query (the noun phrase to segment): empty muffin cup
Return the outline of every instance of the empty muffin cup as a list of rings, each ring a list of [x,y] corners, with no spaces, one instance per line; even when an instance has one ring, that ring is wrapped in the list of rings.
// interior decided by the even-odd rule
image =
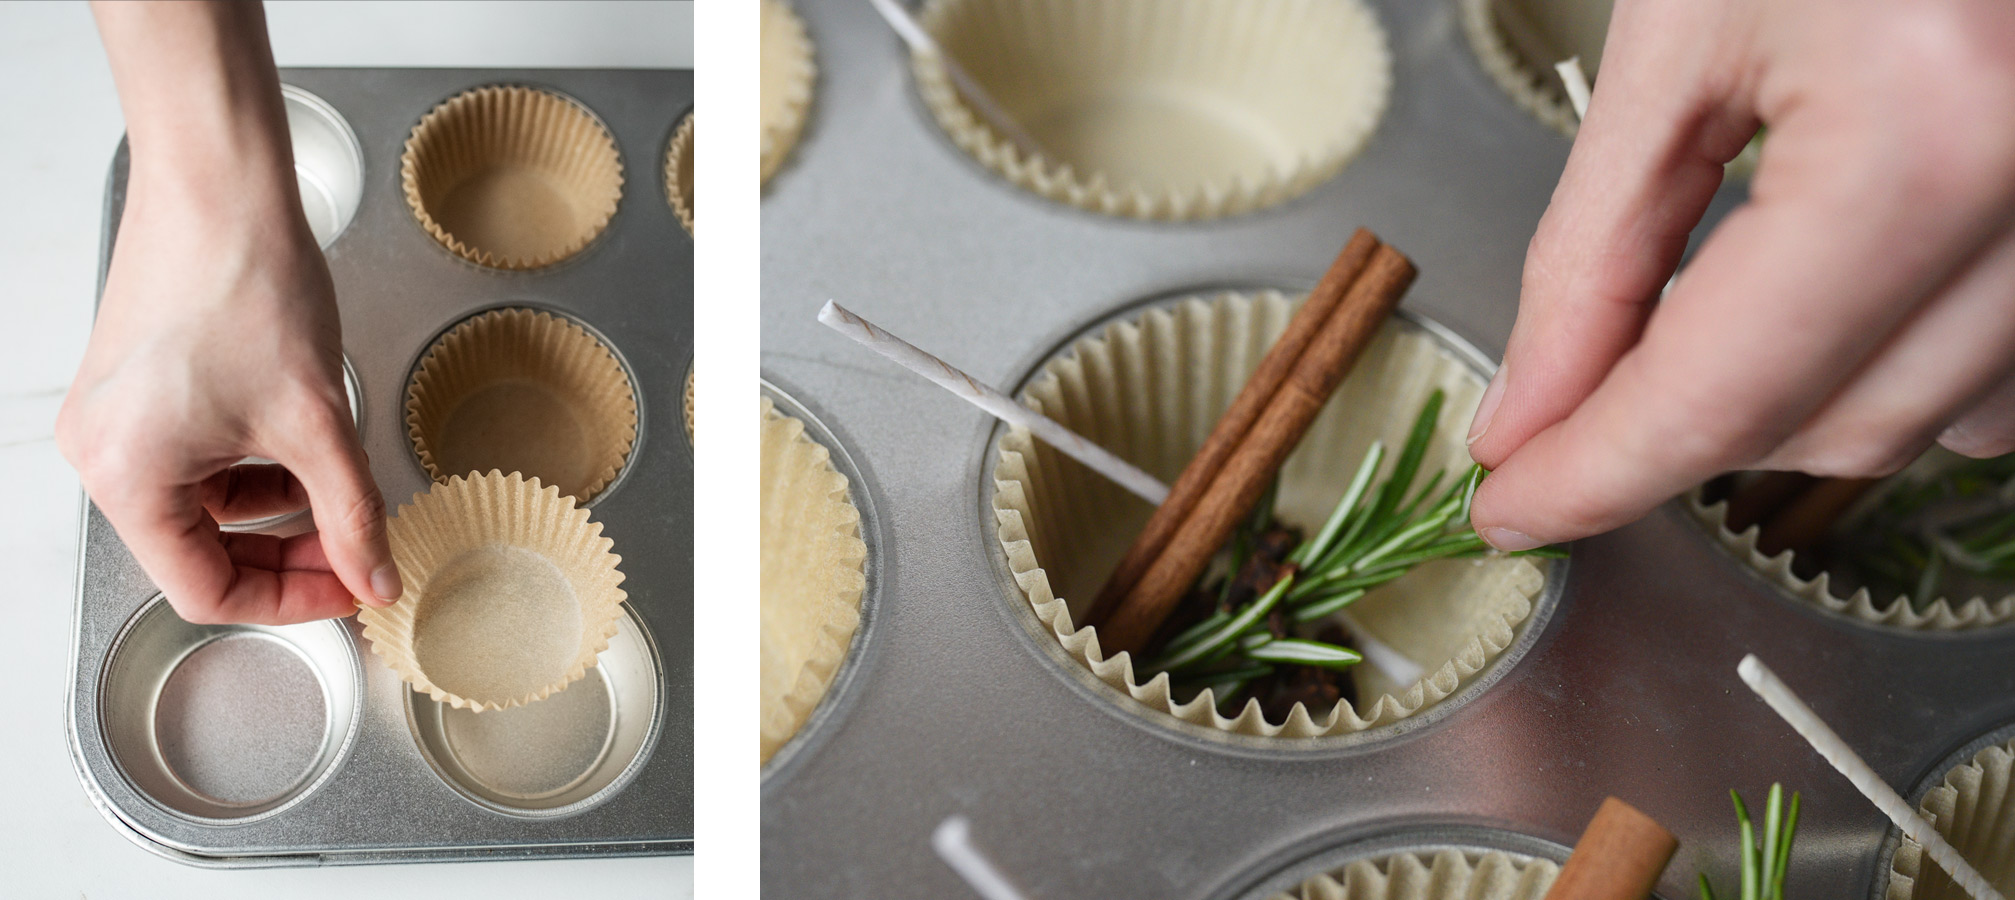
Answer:
[[[2003,895],[2015,894],[2015,855],[2008,851],[2015,842],[2015,740],[2004,740],[1988,745],[1939,775],[1920,803],[1919,810],[1988,883]],[[1969,896],[1925,852],[1920,843],[1901,835],[1887,873],[1885,900],[1966,900]]]
[[[765,182],[780,168],[801,135],[813,96],[816,71],[812,42],[803,22],[784,0],[760,0],[760,33],[759,104],[761,180]]]
[[[524,815],[557,815],[593,806],[614,795],[651,751],[658,725],[660,670],[655,650],[641,621],[626,608],[613,638],[583,680],[540,702],[523,707],[483,713],[438,702],[417,691],[407,691],[409,722],[424,756],[446,783],[476,802],[506,812]]]
[[[1074,0],[928,0],[919,18],[943,52],[954,60],[1042,151],[1031,159],[972,110],[935,53],[913,54],[913,68],[923,100],[955,144],[1013,184],[1058,202],[1110,215],[1159,220],[1195,220],[1240,214],[1290,200],[1335,175],[1365,145],[1385,110],[1393,76],[1384,31],[1362,0],[1122,0],[1089,4]]]
[[[1243,900],[1509,900],[1542,900],[1558,875],[1559,864],[1541,854],[1566,852],[1520,835],[1484,829],[1450,829],[1445,833],[1405,833],[1376,838],[1322,853],[1294,865],[1238,895]],[[1524,851],[1501,849],[1497,844],[1522,846]]]
[[[305,90],[285,84],[282,88],[298,187],[305,217],[320,246],[327,249],[352,221],[361,199],[364,169],[363,153],[359,142],[341,115],[329,104]]]
[[[488,86],[464,92],[435,107],[412,129],[401,160],[402,187],[409,206],[423,228],[448,250],[476,264],[505,269],[537,268],[568,258],[586,247],[605,229],[616,210],[624,180],[622,163],[613,136],[591,112],[572,100],[547,91],[517,86]]]
[[[1819,569],[1791,548],[1765,554],[1763,544],[1763,523],[1749,523],[1739,532],[1729,527],[1730,499],[1705,502],[1703,491],[1695,491],[1688,499],[1689,509],[1720,545],[1796,601],[1812,605],[1861,623],[1917,633],[1969,631],[2005,625],[2015,619],[2015,589],[1983,582],[1970,585],[1981,590],[1934,596],[1927,602],[1915,603],[1910,596],[1880,597],[1847,572]],[[1905,469],[1876,486],[1839,516],[1831,531],[1835,535],[1854,530],[1873,507],[1891,491],[1923,483],[1962,460],[1954,453],[1935,447]],[[1740,486],[1752,475],[1737,480]]]
[[[694,131],[693,116],[687,115],[669,144],[664,174],[669,202],[688,234],[694,234]]]
[[[1371,636],[1418,665],[1425,674],[1411,684],[1396,683],[1368,662],[1348,669],[1357,700],[1317,710],[1295,702],[1283,721],[1270,722],[1255,699],[1227,718],[1210,690],[1182,698],[1166,672],[1142,681],[1131,653],[1104,655],[1095,628],[1075,625],[1152,511],[1149,505],[1018,428],[1002,431],[992,474],[991,512],[1019,597],[1069,654],[1101,680],[1151,711],[1194,725],[1245,735],[1300,738],[1348,734],[1406,719],[1455,694],[1514,644],[1534,611],[1552,563],[1545,559],[1498,556],[1428,562],[1349,605],[1350,631]],[[1186,298],[1099,327],[1044,363],[1022,391],[1022,402],[1167,482],[1173,482],[1290,319],[1301,298],[1265,291]],[[1404,446],[1410,426],[1432,390],[1445,392],[1438,427],[1420,470],[1423,478],[1438,470],[1459,478],[1471,465],[1463,435],[1486,384],[1474,362],[1427,327],[1396,317],[1383,325],[1280,471],[1275,515],[1308,535],[1326,519],[1374,439],[1391,449]]]
[[[760,626],[761,758],[765,764],[803,727],[827,692],[846,656],[858,626],[865,581],[866,546],[861,536],[861,515],[851,498],[848,479],[833,464],[830,450],[807,436],[805,422],[777,411],[774,400],[761,397],[761,622]]]
[[[335,767],[355,732],[362,676],[352,640],[341,623],[328,621],[286,626],[194,625],[183,621],[162,596],[141,607],[112,646],[101,687],[98,716],[104,742],[128,782],[158,807],[198,821],[243,821],[277,812],[309,794]]]
[[[618,631],[625,594],[612,542],[573,499],[532,479],[494,472],[468,478],[454,477],[401,507],[388,523],[390,543],[406,592],[398,602],[385,608],[361,606],[358,618],[374,652],[414,688],[453,708],[483,711],[518,707],[545,699],[581,679]]]
[[[526,309],[501,309],[482,313],[457,325],[429,348],[409,386],[406,410],[409,436],[423,468],[438,482],[453,476],[495,470],[536,478],[583,502],[592,500],[613,482],[627,461],[637,437],[638,403],[629,376],[610,350],[584,328],[554,314]]]

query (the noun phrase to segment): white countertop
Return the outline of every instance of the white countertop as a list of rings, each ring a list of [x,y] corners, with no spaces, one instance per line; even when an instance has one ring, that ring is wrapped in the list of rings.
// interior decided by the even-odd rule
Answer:
[[[69,763],[63,713],[74,587],[79,489],[74,475],[53,446],[52,421],[89,333],[106,169],[123,128],[110,76],[85,3],[0,3],[0,82],[9,85],[0,109],[0,272],[6,327],[0,329],[0,469],[11,476],[0,504],[0,557],[10,588],[1,608],[9,646],[0,655],[0,770],[9,782],[0,823],[0,894],[28,898],[356,898],[548,897],[584,892],[603,897],[691,897],[692,859],[662,858],[224,871],[198,870],[155,857],[120,836],[89,803]],[[690,67],[692,55],[691,2],[391,3],[288,2],[267,5],[279,65]]]

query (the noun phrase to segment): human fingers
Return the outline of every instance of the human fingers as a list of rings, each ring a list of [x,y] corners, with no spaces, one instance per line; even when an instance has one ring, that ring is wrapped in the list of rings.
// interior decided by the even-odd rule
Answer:
[[[1721,182],[1724,162],[1738,153],[1756,124],[1743,107],[1730,103],[1738,91],[1727,56],[1739,50],[1739,42],[1683,40],[1684,35],[1730,31],[1717,17],[1717,4],[1619,3],[1609,32],[1600,79],[1560,181],[1531,242],[1522,281],[1518,315],[1503,362],[1480,403],[1470,431],[1471,454],[1487,467],[1495,467],[1533,435],[1569,415],[1638,338],[1660,290],[1676,266],[1692,231]]]
[[[204,480],[199,487],[202,504],[215,520],[221,523],[242,522],[295,512],[308,506],[309,498],[301,484],[282,465],[244,464],[232,466]]]
[[[375,606],[388,605],[404,592],[387,540],[384,500],[373,479],[347,410],[326,402],[303,410],[274,456],[301,481],[310,498],[321,546],[334,573],[358,599]]]
[[[2011,375],[1989,390],[1982,399],[1950,425],[1937,439],[1939,444],[1959,454],[1976,458],[1987,458],[2015,452],[2015,375]]]
[[[333,573],[316,534],[305,534],[285,538],[256,534],[223,534],[219,540],[232,561],[239,582],[249,589],[227,593],[219,604],[219,615],[227,621],[277,625],[341,618],[356,611],[353,595]]]

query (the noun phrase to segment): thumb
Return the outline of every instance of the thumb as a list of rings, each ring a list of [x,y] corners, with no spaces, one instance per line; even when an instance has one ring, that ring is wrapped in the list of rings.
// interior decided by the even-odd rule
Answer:
[[[346,410],[330,410],[319,418],[291,457],[279,459],[299,480],[309,496],[311,509],[330,568],[354,596],[373,606],[386,605],[403,595],[403,585],[390,551],[386,528],[386,503],[371,475],[366,458]]]
[[[1674,33],[1726,27],[1681,3],[1618,4],[1608,37],[1601,76],[1557,188],[1531,242],[1523,274],[1518,314],[1502,364],[1480,404],[1470,432],[1471,456],[1493,470],[1533,436],[1567,417],[1600,385],[1612,367],[1640,337],[1662,285],[1676,268],[1690,235],[1722,180],[1722,162],[1737,153],[1755,126],[1747,115],[1727,112],[1734,87],[1700,48],[1728,42],[1675,40]]]

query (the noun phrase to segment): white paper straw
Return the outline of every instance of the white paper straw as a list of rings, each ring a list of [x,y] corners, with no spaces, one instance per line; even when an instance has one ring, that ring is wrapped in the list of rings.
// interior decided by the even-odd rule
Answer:
[[[1590,85],[1576,55],[1555,65],[1555,67],[1563,81],[1569,100],[1578,120],[1585,118],[1591,94]]]
[[[1423,667],[1392,647],[1374,638],[1344,611],[1340,610],[1333,615],[1347,630],[1366,662],[1378,670],[1390,681],[1399,686],[1409,686],[1419,681],[1425,672]]]
[[[1975,871],[1931,824],[1923,818],[1798,697],[1752,653],[1738,664],[1738,673],[1751,688],[1906,835],[1925,848],[1927,854],[1976,900],[2002,900],[2002,896]]]
[[[980,896],[988,900],[1026,900],[1013,885],[970,841],[970,823],[963,815],[954,815],[943,820],[933,832],[931,841],[933,848],[943,861],[952,869]]]
[[[943,52],[928,32],[924,30],[899,0],[869,0],[898,35],[914,52],[936,59],[944,68],[954,87],[973,109],[996,131],[1013,143],[1029,160],[1044,155],[1041,146],[963,70],[951,56]]]
[[[1059,423],[1024,406],[930,354],[881,329],[829,299],[818,314],[819,321],[944,388],[1010,425],[1022,427],[1048,444],[1158,507],[1167,497],[1168,487],[1152,476],[1075,433]]]

